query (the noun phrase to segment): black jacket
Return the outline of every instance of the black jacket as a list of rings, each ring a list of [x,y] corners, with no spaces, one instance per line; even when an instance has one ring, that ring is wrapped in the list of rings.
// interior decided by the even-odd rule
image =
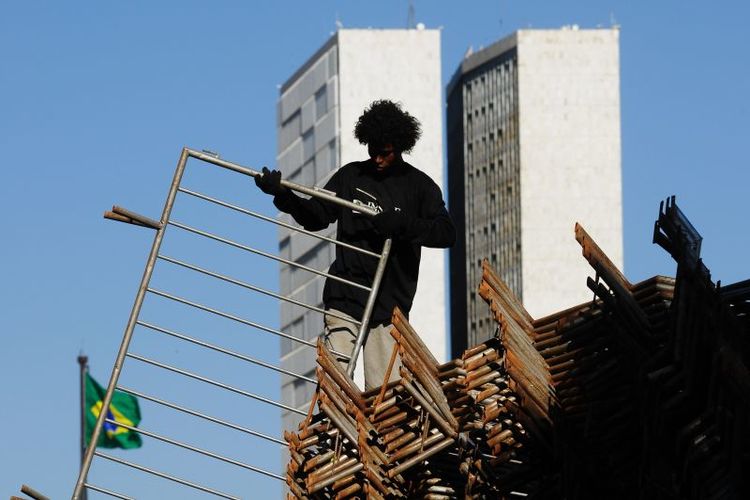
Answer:
[[[382,173],[376,170],[374,162],[369,160],[347,164],[340,168],[324,187],[341,198],[365,205],[379,212],[397,208],[406,216],[406,233],[394,238],[390,256],[371,319],[373,325],[390,322],[393,307],[398,306],[407,316],[411,308],[417,284],[422,246],[440,248],[452,247],[456,237],[454,226],[443,201],[441,190],[426,174],[405,162],[392,165]],[[338,221],[337,240],[375,252],[381,252],[385,237],[377,233],[369,216],[316,198],[304,199],[291,192],[274,198],[274,203],[279,210],[289,214],[307,230],[318,231],[332,223]],[[376,271],[377,259],[337,245],[335,259],[329,270],[330,274],[370,286]],[[367,301],[367,291],[327,278],[323,294],[323,302],[326,307],[340,310],[357,318],[361,318]]]

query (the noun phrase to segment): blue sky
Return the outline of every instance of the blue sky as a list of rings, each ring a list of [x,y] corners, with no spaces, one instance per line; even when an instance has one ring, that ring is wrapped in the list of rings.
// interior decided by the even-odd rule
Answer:
[[[407,22],[407,1],[166,2],[41,2],[4,2],[0,22],[0,215],[3,229],[0,250],[0,333],[3,339],[0,364],[0,421],[6,433],[0,455],[0,495],[12,495],[25,482],[56,498],[70,494],[77,473],[78,387],[77,355],[81,349],[90,357],[94,377],[106,384],[152,239],[151,231],[102,220],[101,213],[116,203],[157,219],[182,145],[219,151],[223,157],[254,167],[274,164],[277,87],[331,35],[338,19],[347,28],[402,28]],[[730,283],[748,278],[748,161],[744,146],[749,135],[750,48],[749,9],[747,2],[664,1],[660,2],[572,1],[415,1],[416,19],[431,28],[442,27],[443,81],[447,82],[468,46],[483,47],[519,28],[553,28],[575,23],[584,28],[621,24],[621,86],[625,272],[631,281],[675,271],[667,254],[650,242],[659,201],[672,194],[704,237],[703,256],[715,279]],[[237,473],[188,459],[178,464],[157,444],[147,441],[145,448],[120,456],[158,465],[187,478],[210,472],[210,485],[249,497],[278,497],[280,484],[247,472]],[[226,444],[233,457],[280,472],[281,464],[276,448],[221,435],[204,446]],[[131,485],[115,466],[97,470],[99,482],[139,496],[186,499],[190,496],[159,482]],[[251,406],[207,395],[200,403],[245,424],[256,419],[273,435],[281,435],[274,418]],[[202,436],[181,434],[190,420],[166,420],[144,405],[144,422],[189,442],[200,442]],[[249,347],[260,357],[273,361],[279,353],[276,338],[255,336]],[[236,187],[227,195],[249,206],[265,203],[250,184]],[[243,240],[271,249],[275,243],[273,231],[245,231]],[[166,349],[179,365],[202,359],[190,350]],[[268,287],[276,287],[274,269],[260,268],[252,275]],[[222,297],[221,302],[239,311],[249,307],[240,298]],[[222,375],[242,386],[243,373],[228,366]],[[278,399],[278,379],[268,377],[266,394]],[[269,323],[278,322],[276,311],[265,307],[262,313]],[[148,373],[133,375],[132,383],[149,382]]]

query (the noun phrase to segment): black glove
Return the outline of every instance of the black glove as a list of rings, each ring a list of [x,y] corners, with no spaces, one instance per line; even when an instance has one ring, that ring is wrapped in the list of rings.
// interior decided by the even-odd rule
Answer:
[[[408,217],[401,211],[391,209],[379,213],[372,217],[372,222],[377,232],[383,236],[388,237],[395,237],[402,236],[406,231],[408,227]]]
[[[266,167],[262,167],[262,174],[254,178],[256,184],[264,193],[275,196],[286,194],[288,189],[280,185],[281,179],[281,172],[277,170],[270,170]]]

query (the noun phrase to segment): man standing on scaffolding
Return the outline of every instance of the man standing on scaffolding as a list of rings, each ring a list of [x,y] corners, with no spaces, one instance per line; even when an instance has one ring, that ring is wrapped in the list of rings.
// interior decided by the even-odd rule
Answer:
[[[417,287],[421,247],[447,248],[455,243],[455,229],[442,197],[441,189],[424,173],[403,160],[402,154],[411,151],[421,134],[420,121],[389,100],[380,100],[372,103],[358,119],[353,133],[362,145],[367,145],[369,159],[344,165],[331,178],[324,188],[340,197],[368,207],[378,213],[373,217],[314,198],[302,198],[280,184],[281,174],[276,170],[270,171],[265,166],[255,182],[262,191],[274,196],[274,205],[281,211],[289,214],[307,230],[318,231],[338,220],[337,240],[378,253],[382,250],[385,239],[392,238],[392,249],[372,315],[364,347],[365,388],[370,389],[383,383],[391,351],[395,342],[389,333],[392,310],[397,306],[408,316]],[[362,318],[367,300],[367,292],[327,278],[322,298],[326,310],[353,320],[348,321],[329,314],[325,316],[325,337],[329,347],[341,353],[350,353],[353,349],[358,332],[355,318]],[[329,270],[330,274],[369,286],[375,275],[378,260],[338,245],[335,259]],[[398,365],[391,373],[390,381],[398,378]]]

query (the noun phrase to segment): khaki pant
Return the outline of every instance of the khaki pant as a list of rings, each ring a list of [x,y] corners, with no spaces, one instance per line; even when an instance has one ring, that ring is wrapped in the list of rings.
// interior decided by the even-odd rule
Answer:
[[[385,375],[395,342],[390,333],[392,325],[381,325],[371,326],[365,339],[363,353],[357,363],[364,362],[365,390],[370,390],[383,384]],[[331,312],[350,319],[350,321],[326,314],[324,318],[325,327],[324,336],[327,347],[340,353],[349,355],[353,350],[359,330],[354,318],[337,310],[331,308]],[[399,378],[400,358],[397,357],[390,375],[389,382]],[[339,360],[339,364],[346,371],[347,361]]]

